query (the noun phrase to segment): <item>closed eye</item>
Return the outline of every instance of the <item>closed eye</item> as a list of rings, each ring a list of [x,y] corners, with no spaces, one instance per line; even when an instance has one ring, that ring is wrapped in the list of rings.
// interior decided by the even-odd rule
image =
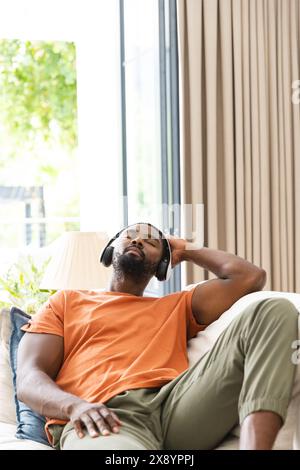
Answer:
[[[146,242],[152,246],[155,247],[157,246],[157,243],[154,241],[150,239],[147,239]]]

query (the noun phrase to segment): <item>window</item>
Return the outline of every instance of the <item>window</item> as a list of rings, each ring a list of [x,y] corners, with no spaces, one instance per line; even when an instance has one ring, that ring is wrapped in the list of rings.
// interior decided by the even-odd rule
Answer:
[[[76,72],[76,52],[74,43],[63,41],[40,41],[16,39],[0,39],[0,46],[0,169],[0,214],[2,230],[0,235],[1,257],[2,261],[19,247],[42,247],[54,240],[65,230],[79,230],[79,220],[78,167],[76,155],[77,145],[77,95]]]
[[[120,113],[119,44],[119,16],[118,1],[81,0],[74,2],[67,0],[12,0],[2,5],[0,20],[0,79],[10,86],[1,87],[0,102],[0,217],[2,229],[0,236],[0,275],[21,254],[47,245],[66,230],[101,231],[111,232],[122,224]],[[12,130],[19,127],[24,131],[18,142],[14,142]],[[50,108],[56,111],[53,120],[46,111]],[[17,97],[17,106],[12,106],[13,94]]]
[[[176,0],[170,0],[62,0],[12,0],[3,4],[0,19],[0,80],[7,80],[9,72],[12,79],[8,81],[18,98],[18,107],[12,107],[5,88],[1,87],[0,130],[1,143],[0,152],[0,224],[5,227],[1,235],[0,271],[4,269],[4,254],[10,263],[19,250],[47,245],[65,230],[101,231],[113,235],[123,226],[138,220],[147,220],[175,235],[181,221],[169,209],[180,202],[179,183],[178,104],[176,23]],[[180,267],[162,291],[162,283],[150,285],[150,291],[160,294],[180,289]],[[18,127],[28,133],[13,146],[12,130]],[[48,109],[51,105],[55,112],[49,117]],[[29,91],[34,98],[26,102]],[[19,88],[15,86],[15,77],[20,81]]]

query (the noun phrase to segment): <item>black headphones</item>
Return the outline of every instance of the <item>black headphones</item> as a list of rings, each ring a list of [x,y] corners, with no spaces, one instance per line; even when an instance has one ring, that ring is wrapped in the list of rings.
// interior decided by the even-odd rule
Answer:
[[[169,280],[171,273],[171,248],[168,240],[161,231],[152,224],[142,222],[138,222],[140,223],[130,225],[124,228],[115,235],[107,244],[102,251],[100,257],[100,261],[104,266],[109,267],[112,263],[114,248],[112,244],[120,235],[123,231],[130,227],[134,225],[150,225],[159,232],[163,243],[163,255],[161,260],[157,268],[155,275],[159,281]]]

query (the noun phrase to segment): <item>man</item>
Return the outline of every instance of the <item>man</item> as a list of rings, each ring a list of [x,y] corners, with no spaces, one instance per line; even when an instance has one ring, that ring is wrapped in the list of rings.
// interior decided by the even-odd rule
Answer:
[[[271,449],[277,434],[284,421],[293,383],[294,369],[291,359],[291,344],[297,337],[297,312],[291,303],[283,299],[269,299],[255,303],[236,318],[220,337],[211,351],[189,369],[187,357],[187,340],[214,321],[236,301],[245,294],[262,289],[266,278],[265,271],[234,255],[207,248],[193,249],[182,239],[171,238],[168,243],[161,232],[149,224],[136,224],[125,229],[115,237],[104,253],[114,267],[109,289],[103,292],[77,291],[60,291],[50,297],[49,301],[24,329],[26,333],[19,345],[17,397],[48,419],[47,427],[48,439],[58,449],[213,449],[240,420],[241,426],[240,449]],[[191,290],[179,292],[159,298],[143,297],[144,290],[154,274],[161,279],[161,263],[168,261],[170,245],[173,267],[183,261],[192,262],[214,273],[217,278],[198,285]]]

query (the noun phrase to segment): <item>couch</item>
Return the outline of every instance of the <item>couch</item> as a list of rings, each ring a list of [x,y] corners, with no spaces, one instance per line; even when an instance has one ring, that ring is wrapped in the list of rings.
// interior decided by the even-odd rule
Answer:
[[[13,450],[17,449],[28,450],[52,450],[51,447],[32,441],[18,439],[14,436],[16,431],[16,418],[12,379],[9,360],[10,317],[8,311],[2,311],[0,319],[0,450]],[[240,299],[216,321],[211,324],[188,343],[188,353],[190,366],[212,348],[218,337],[236,316],[251,303],[257,300],[269,297],[281,297],[288,298],[296,307],[300,312],[300,294],[269,291],[261,291],[244,296]],[[274,448],[279,450],[290,449],[300,449],[300,364],[297,366],[291,402],[289,406],[287,419],[276,440]],[[238,449],[239,445],[239,425],[232,431],[217,448],[216,450],[230,450]],[[298,354],[299,362],[300,363],[300,354]],[[194,287],[188,286],[187,289]],[[293,351],[291,348],[291,356]]]

